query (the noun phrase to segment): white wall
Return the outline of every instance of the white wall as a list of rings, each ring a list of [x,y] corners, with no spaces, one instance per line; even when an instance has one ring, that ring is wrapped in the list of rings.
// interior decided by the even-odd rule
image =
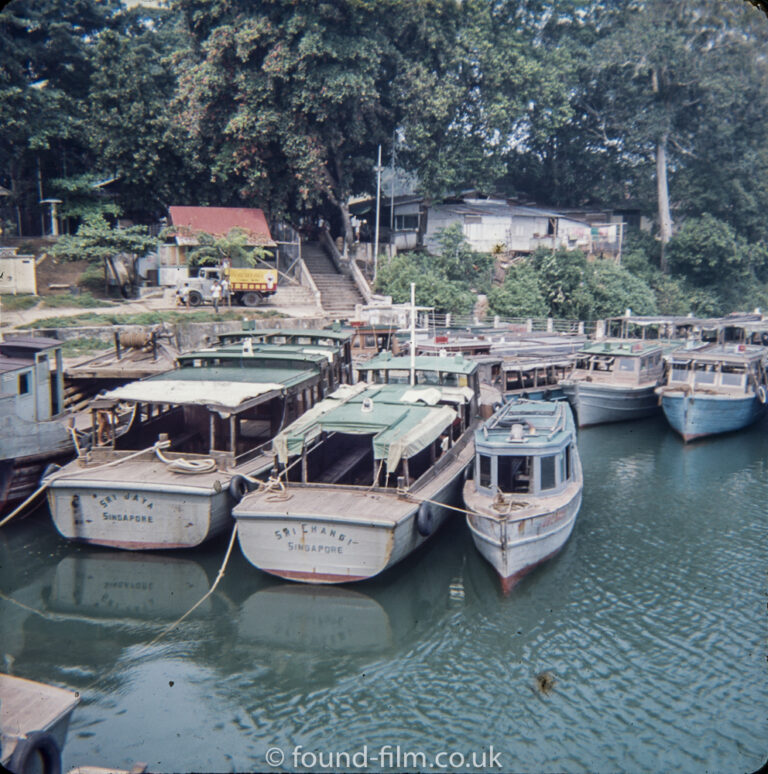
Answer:
[[[14,256],[2,255],[0,259],[0,294],[37,294],[35,260],[33,256]]]

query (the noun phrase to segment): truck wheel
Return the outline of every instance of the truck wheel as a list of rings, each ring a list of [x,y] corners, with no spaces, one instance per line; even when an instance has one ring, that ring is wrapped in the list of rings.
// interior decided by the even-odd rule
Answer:
[[[242,305],[250,307],[257,306],[260,302],[262,297],[260,293],[256,292],[247,292],[242,295]]]
[[[197,291],[189,291],[189,302],[190,306],[195,307],[200,306],[203,302],[203,298],[201,294]]]

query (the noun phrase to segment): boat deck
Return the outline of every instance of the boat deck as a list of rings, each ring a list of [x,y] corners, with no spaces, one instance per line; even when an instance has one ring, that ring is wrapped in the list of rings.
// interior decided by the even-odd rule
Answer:
[[[68,716],[79,702],[79,696],[72,691],[0,673],[0,763],[5,764],[10,760],[19,738],[34,731],[41,730],[46,731],[51,730]]]
[[[226,471],[216,470],[209,473],[183,474],[169,472],[166,464],[159,459],[152,453],[147,453],[136,458],[107,467],[97,464],[87,467],[71,466],[66,473],[57,477],[55,482],[78,484],[93,482],[108,488],[122,489],[127,485],[139,484],[146,489],[157,487],[165,489],[169,486],[169,478],[188,489],[212,490],[217,480],[221,483],[222,475],[231,475],[246,473],[271,465],[272,455],[263,454]],[[185,455],[166,454],[169,458],[184,457]],[[195,455],[189,455],[189,459],[200,459]]]

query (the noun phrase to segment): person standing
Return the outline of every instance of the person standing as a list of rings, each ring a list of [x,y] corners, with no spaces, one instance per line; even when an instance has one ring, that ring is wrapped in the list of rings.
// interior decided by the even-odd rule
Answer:
[[[225,275],[221,281],[221,285],[223,304],[228,307],[231,307],[231,301],[230,284],[227,276]]]
[[[219,303],[221,299],[222,295],[222,286],[218,279],[213,284],[211,290],[212,299],[215,313],[218,314]]]

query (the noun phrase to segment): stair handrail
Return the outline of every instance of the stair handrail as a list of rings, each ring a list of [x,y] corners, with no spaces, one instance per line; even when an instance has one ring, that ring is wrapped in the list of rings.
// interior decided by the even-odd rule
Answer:
[[[302,285],[306,285],[312,292],[315,300],[315,304],[318,309],[322,311],[323,309],[321,293],[318,288],[314,280],[303,259],[304,258],[299,258],[297,264],[300,269],[300,281]]]
[[[367,305],[374,303],[374,295],[367,280],[363,274],[355,259],[350,262],[351,274],[357,288]]]

